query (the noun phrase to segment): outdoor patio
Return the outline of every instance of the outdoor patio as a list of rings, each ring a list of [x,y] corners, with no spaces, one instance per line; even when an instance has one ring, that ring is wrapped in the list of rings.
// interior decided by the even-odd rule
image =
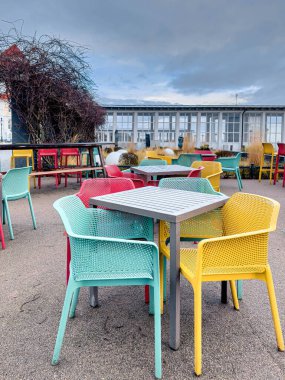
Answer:
[[[23,200],[11,203],[11,214],[15,237],[14,241],[9,240],[8,227],[4,226],[7,249],[0,251],[0,273],[1,279],[0,308],[0,379],[77,379],[154,379],[153,317],[148,315],[148,306],[144,302],[144,287],[99,288],[100,307],[94,309],[89,306],[87,289],[81,292],[75,319],[69,321],[58,366],[50,366],[65,292],[65,276],[66,242],[63,225],[57,213],[52,206],[55,199],[78,192],[79,186],[74,179],[70,179],[68,187],[54,188],[54,179],[45,179],[42,190],[31,190],[33,203],[39,229],[33,230],[27,202]],[[246,281],[244,285],[244,295],[240,305],[240,311],[235,311],[230,296],[228,305],[220,304],[220,283],[206,283],[203,287],[203,379],[285,379],[285,353],[277,351],[276,342],[266,287],[261,281]],[[193,297],[191,285],[181,276],[181,345],[179,351],[173,351],[168,347],[169,333],[168,303],[162,318],[162,339],[163,379],[194,379],[193,360]],[[271,234],[269,255],[283,332],[285,320],[285,258],[283,254],[285,243],[285,191],[280,182],[275,186],[266,181],[244,180],[244,191],[271,197],[281,203],[277,232]],[[221,181],[221,192],[230,195],[237,191],[237,180],[226,179]]]

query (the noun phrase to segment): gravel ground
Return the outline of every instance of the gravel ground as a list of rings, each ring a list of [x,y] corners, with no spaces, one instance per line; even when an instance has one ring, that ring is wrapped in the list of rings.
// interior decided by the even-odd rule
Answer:
[[[95,309],[89,307],[87,290],[81,291],[76,318],[68,323],[59,365],[54,367],[50,364],[65,292],[65,241],[63,226],[52,205],[55,200],[63,196],[75,193],[79,188],[74,179],[70,179],[68,188],[54,189],[53,178],[45,179],[42,190],[31,190],[38,227],[35,232],[32,227],[27,201],[10,202],[15,241],[9,241],[8,228],[3,226],[8,249],[0,252],[0,379],[66,379],[70,380],[85,379],[99,380],[124,379],[154,379],[153,318],[148,315],[148,309],[144,302],[144,291],[142,287],[115,288],[103,288],[99,290],[100,307]],[[285,379],[285,354],[277,351],[273,326],[265,284],[257,281],[246,281],[244,285],[244,299],[240,303],[240,312],[234,311],[231,300],[227,305],[220,304],[220,283],[211,283],[203,285],[203,379],[228,379],[232,380],[261,379]],[[181,322],[181,348],[175,352],[168,347],[169,316],[167,303],[162,320],[163,379],[194,379],[193,364],[193,296],[191,287],[182,277]],[[265,195],[280,201],[281,209],[277,231],[270,236],[270,260],[282,326],[284,330],[285,314],[285,256],[283,252],[285,244],[285,192],[280,183],[271,187],[268,182],[249,181],[244,181],[244,191]],[[236,180],[222,180],[222,191],[229,195],[237,191]]]

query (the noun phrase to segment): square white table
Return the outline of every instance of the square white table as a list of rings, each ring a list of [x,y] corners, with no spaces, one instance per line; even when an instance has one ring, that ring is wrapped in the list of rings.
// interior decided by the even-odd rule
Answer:
[[[223,206],[229,197],[222,195],[216,195],[172,189],[148,186],[142,188],[90,198],[90,206],[103,206],[107,208],[162,220],[166,221],[170,223],[170,331],[169,344],[172,349],[177,350],[180,344],[180,222],[187,219]]]
[[[130,171],[134,173],[143,175],[145,176],[147,181],[151,180],[153,176],[172,176],[179,175],[183,176],[188,175],[191,170],[193,170],[193,168],[185,166],[179,165],[158,165],[150,166],[152,165],[148,166],[135,166],[130,168]]]

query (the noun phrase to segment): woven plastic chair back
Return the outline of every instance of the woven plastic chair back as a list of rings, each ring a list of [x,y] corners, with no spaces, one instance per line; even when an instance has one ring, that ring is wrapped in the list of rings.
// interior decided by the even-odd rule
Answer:
[[[239,165],[241,158],[241,153],[239,153],[235,156],[231,157],[221,157],[215,160],[215,162],[220,162],[222,166],[222,168],[228,169],[232,169],[234,170],[239,167]]]
[[[150,166],[163,165],[167,165],[167,162],[165,160],[159,159],[144,159],[140,162],[139,166]]]
[[[79,192],[76,194],[80,199],[86,207],[89,207],[89,201],[91,197],[94,197],[107,194],[134,189],[135,187],[132,180],[127,178],[97,178],[95,179],[89,179],[84,181],[81,187]]]
[[[92,210],[85,207],[78,197],[74,196],[69,196],[57,200],[54,204],[55,209],[59,212],[65,228],[70,238],[71,254],[71,273],[75,280],[106,279],[104,280],[119,278],[153,278],[153,268],[154,244],[141,242],[141,249],[134,246],[135,242],[126,241],[123,250],[121,249],[120,240],[100,237],[96,237],[96,229],[98,225],[104,224],[104,215],[108,215],[111,212],[104,210]],[[86,239],[92,235],[92,240]]]
[[[214,190],[211,184],[208,179],[202,178],[175,177],[171,178],[164,178],[160,180],[159,187],[165,188],[169,188],[188,191],[198,192],[210,194],[221,194]]]
[[[215,161],[194,161],[191,166],[194,168],[198,168],[201,166],[205,167],[201,173],[202,178],[206,178],[207,176],[215,174],[222,171],[222,167],[220,163]]]
[[[274,153],[274,148],[273,144],[269,143],[262,143],[263,149],[263,154],[264,154],[274,155],[275,151]]]
[[[105,169],[108,176],[109,177],[123,177],[123,174],[118,167],[119,166],[113,165],[105,165]]]
[[[194,161],[202,161],[202,157],[201,154],[181,154],[178,158],[178,159],[172,161],[173,164],[176,164],[184,166],[190,167]]]
[[[278,147],[278,155],[280,155],[285,156],[285,143],[277,143]]]
[[[32,171],[32,167],[28,166],[30,167],[26,167],[10,169],[2,179],[2,196],[5,197],[7,196],[12,199],[13,197],[16,199],[19,197],[21,197],[29,192],[29,175]]]
[[[196,178],[201,176],[201,171],[205,168],[201,166],[202,167],[200,167],[196,169],[192,169],[189,173],[187,177],[190,178]]]
[[[203,245],[203,251],[202,270],[211,273],[217,271],[219,267],[219,272],[223,274],[223,268],[229,273],[241,273],[264,272],[268,263],[268,238],[269,232],[275,230],[280,206],[279,203],[271,199],[256,195],[243,193],[235,193],[222,209],[224,232],[224,236],[239,234],[239,238],[232,240],[217,240],[214,244],[206,241]],[[251,236],[246,236],[247,232],[262,231],[263,233]],[[234,252],[234,254],[229,254],[229,252]]]

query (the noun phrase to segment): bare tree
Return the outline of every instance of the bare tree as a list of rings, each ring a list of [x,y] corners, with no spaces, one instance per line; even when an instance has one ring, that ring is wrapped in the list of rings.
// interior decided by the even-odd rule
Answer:
[[[33,37],[24,36],[13,29],[9,34],[0,34],[0,81],[4,86],[11,108],[18,116],[21,122],[25,124],[30,137],[30,143],[47,142],[94,141],[95,131],[104,123],[105,111],[94,99],[95,85],[90,76],[90,69],[85,56],[85,49],[70,42],[49,36]]]

